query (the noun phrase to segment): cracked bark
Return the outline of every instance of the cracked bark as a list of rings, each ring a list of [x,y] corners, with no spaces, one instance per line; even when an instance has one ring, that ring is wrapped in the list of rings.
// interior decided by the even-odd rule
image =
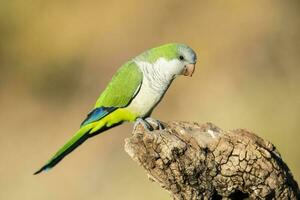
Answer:
[[[224,131],[210,123],[202,124],[186,122],[172,122],[164,124],[166,128],[163,130],[146,131],[142,126],[138,126],[133,132],[133,135],[125,140],[125,149],[132,159],[145,169],[150,179],[160,184],[160,186],[169,192],[173,198],[177,200],[194,199],[300,199],[300,194],[298,186],[291,173],[288,167],[281,158],[279,153],[271,143],[244,129],[240,129],[229,131]]]

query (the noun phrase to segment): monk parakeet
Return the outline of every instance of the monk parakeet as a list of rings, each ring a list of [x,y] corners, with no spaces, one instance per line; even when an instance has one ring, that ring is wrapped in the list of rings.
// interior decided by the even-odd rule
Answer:
[[[93,110],[88,114],[86,118],[81,124],[80,128],[68,142],[42,167],[37,171],[34,174],[50,169],[60,162],[63,158],[88,139],[113,127],[121,124],[126,121],[132,122],[136,120],[136,124],[142,124],[146,129],[150,130],[151,124],[155,123],[159,128],[163,128],[160,122],[150,117],[153,110],[160,101],[174,79],[179,75],[192,76],[195,68],[196,58],[195,52],[189,46],[182,44],[173,44],[167,44],[148,50],[123,64],[114,76],[106,88],[101,94],[96,103]]]

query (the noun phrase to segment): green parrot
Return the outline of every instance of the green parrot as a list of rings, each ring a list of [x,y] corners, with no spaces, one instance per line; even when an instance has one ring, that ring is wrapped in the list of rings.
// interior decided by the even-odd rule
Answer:
[[[139,124],[144,125],[142,126],[151,132],[151,124],[155,123],[156,127],[163,128],[162,124],[157,120],[150,118],[152,111],[161,100],[172,82],[178,75],[192,76],[195,69],[196,58],[196,54],[193,49],[183,44],[171,43],[150,49],[130,60],[121,66],[108,85],[97,100],[93,110],[88,114],[86,118],[81,124],[80,128],[68,142],[60,149],[54,155],[46,164],[33,174],[38,174],[43,171],[47,171],[60,162],[63,158],[88,139],[111,128],[121,124],[127,121],[132,122],[136,121],[135,126]]]

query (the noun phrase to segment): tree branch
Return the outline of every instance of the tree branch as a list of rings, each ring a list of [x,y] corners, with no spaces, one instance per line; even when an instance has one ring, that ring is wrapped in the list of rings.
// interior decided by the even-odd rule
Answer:
[[[166,125],[164,130],[146,131],[140,125],[133,131],[133,135],[125,140],[125,150],[130,156],[135,161],[146,170],[149,178],[158,183],[171,194],[173,198],[177,200],[194,199],[300,199],[300,194],[298,186],[291,173],[288,167],[282,160],[279,153],[273,145],[269,142],[264,140],[252,133],[243,129],[239,129],[230,131],[224,131],[210,123],[202,124],[186,122],[171,122]]]

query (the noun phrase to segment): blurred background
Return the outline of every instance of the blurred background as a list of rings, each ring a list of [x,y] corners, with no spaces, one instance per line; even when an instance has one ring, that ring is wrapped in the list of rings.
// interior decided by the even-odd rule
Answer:
[[[247,1],[208,1],[192,0],[144,1],[132,0],[128,1],[38,0],[5,0],[0,3],[0,120],[1,125],[0,140],[0,188],[0,199],[38,199],[49,200],[58,199],[89,200],[108,199],[169,199],[169,195],[156,184],[149,181],[144,172],[123,150],[124,139],[131,134],[132,124],[125,124],[90,140],[70,155],[51,171],[34,177],[32,173],[48,160],[52,154],[68,140],[93,106],[97,98],[120,65],[148,48],[171,42],[186,43],[195,49],[198,54],[198,61],[196,71],[192,79],[181,77],[174,82],[161,103],[154,112],[154,117],[164,121],[177,120],[204,122],[212,122],[224,129],[247,128],[275,144],[294,175],[296,180],[300,181],[300,152],[299,148],[300,136],[300,55],[300,1],[259,0]]]

